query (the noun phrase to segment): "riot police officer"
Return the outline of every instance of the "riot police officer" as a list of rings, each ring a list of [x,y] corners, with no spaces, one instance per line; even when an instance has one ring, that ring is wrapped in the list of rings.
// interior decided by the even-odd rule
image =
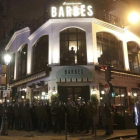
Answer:
[[[96,110],[94,104],[93,106],[91,101],[88,101],[87,105],[85,109],[86,117],[86,133],[89,133],[89,129],[91,125],[92,127],[92,133],[94,133],[94,117],[96,114]]]
[[[101,116],[102,116],[102,123],[105,128],[105,133],[106,131],[105,135],[110,135],[111,133],[110,127],[111,125],[111,109],[109,107],[108,103],[104,103],[104,108],[103,108]]]
[[[60,114],[58,104],[58,102],[55,102],[51,109],[52,123],[53,125],[54,133],[59,132],[60,132],[60,128],[59,124]]]

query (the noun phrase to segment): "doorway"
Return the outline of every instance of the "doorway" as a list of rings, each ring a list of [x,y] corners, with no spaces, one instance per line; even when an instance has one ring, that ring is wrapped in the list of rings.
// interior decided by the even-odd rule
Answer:
[[[65,102],[65,103],[69,101],[67,100],[74,101],[76,101],[74,102],[79,101],[77,100],[88,102],[86,101],[90,100],[90,93],[89,86],[71,86],[65,87],[59,86],[58,88],[58,92],[60,97],[60,101]]]

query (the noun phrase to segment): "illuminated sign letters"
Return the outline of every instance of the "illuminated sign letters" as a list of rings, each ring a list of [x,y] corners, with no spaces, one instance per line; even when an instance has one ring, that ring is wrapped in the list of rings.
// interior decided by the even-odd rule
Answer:
[[[91,5],[87,6],[82,4],[77,6],[73,6],[69,4],[69,6],[66,2],[65,5],[63,4],[65,6],[60,6],[59,8],[55,7],[51,7],[51,17],[55,18],[56,17],[61,17],[59,18],[63,17],[61,18],[66,17],[77,17],[79,16],[84,17],[89,16],[89,17],[93,16],[93,10]]]

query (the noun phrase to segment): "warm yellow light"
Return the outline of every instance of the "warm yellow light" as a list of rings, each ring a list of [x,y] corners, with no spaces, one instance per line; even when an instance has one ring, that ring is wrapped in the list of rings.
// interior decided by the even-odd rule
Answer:
[[[135,24],[139,22],[140,18],[140,16],[138,12],[133,12],[131,13],[130,13],[128,18],[130,23]]]

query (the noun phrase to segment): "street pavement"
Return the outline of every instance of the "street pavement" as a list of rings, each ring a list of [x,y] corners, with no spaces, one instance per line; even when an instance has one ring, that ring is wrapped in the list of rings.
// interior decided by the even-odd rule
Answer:
[[[35,131],[28,132],[24,131],[10,130],[8,132],[8,136],[0,136],[0,140],[65,140],[65,133],[63,132],[59,133],[61,134],[49,132],[42,133]],[[114,134],[113,134],[109,136],[105,136],[105,131],[103,130],[97,130],[97,135],[96,140],[117,140],[117,138],[123,140],[123,139],[126,140],[130,140],[134,139],[134,135],[136,135],[136,130],[134,129],[131,129],[127,130],[114,130]],[[68,134],[67,140],[94,140],[95,138],[93,134],[89,133],[90,134],[85,134],[83,131],[82,133],[76,134],[72,133],[74,134]],[[122,137],[127,136],[130,135],[130,137],[128,138],[124,138]]]

